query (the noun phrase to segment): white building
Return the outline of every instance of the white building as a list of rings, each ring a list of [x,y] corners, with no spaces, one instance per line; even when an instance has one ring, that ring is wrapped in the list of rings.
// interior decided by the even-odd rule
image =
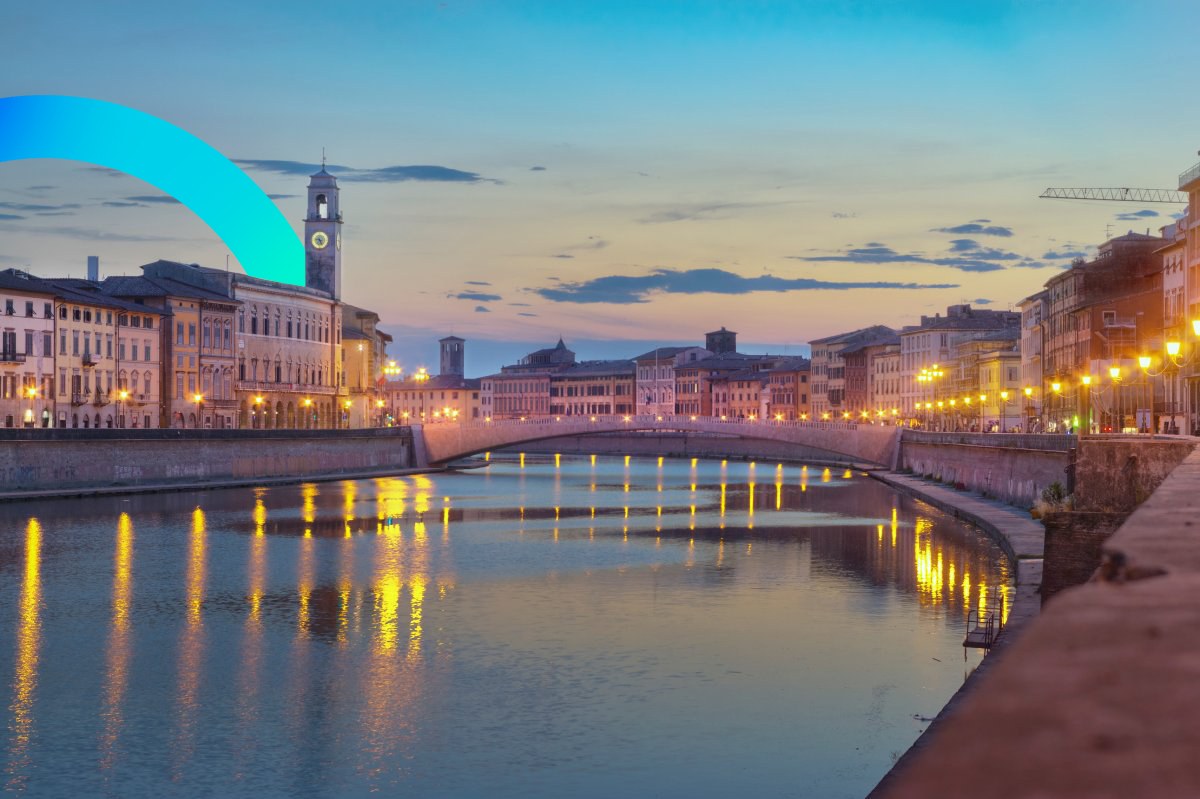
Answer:
[[[675,368],[677,364],[694,362],[712,356],[712,352],[700,347],[661,347],[636,357],[636,414],[670,415],[675,413]]]

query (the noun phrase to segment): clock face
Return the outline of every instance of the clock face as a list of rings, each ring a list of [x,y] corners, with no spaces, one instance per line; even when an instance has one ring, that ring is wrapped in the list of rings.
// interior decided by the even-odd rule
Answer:
[[[342,247],[342,238],[341,233],[339,230],[336,235],[335,242],[336,248],[340,251]]]
[[[314,247],[318,249],[323,249],[329,244],[329,238],[327,234],[321,231],[316,231],[311,238],[311,242]]]

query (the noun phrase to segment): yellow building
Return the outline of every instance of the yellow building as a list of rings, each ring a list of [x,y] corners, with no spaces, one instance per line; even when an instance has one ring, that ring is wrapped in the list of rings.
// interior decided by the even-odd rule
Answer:
[[[481,381],[454,375],[429,375],[423,369],[406,379],[388,381],[383,385],[382,396],[390,423],[398,425],[424,423],[441,423],[467,420],[478,421],[484,418],[481,400]]]

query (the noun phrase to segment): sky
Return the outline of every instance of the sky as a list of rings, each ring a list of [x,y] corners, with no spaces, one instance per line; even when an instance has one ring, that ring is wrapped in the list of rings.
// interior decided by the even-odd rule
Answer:
[[[961,302],[1007,309],[1110,235],[1158,230],[1182,207],[1037,199],[1050,185],[1173,188],[1200,148],[1200,107],[1181,100],[1200,4],[1076,2],[519,2],[329,2],[179,4],[135,1],[27,4],[6,10],[6,68],[0,72],[0,96],[47,93],[93,97],[135,107],[185,128],[242,165],[301,233],[306,181],[325,152],[343,190],[343,299],[376,310],[396,339],[391,353],[405,368],[436,364],[436,338],[452,333],[467,338],[467,373],[484,374],[562,336],[581,358],[629,357],[661,344],[696,343],[718,326],[736,330],[743,350],[801,353],[808,340],[876,323],[898,327]],[[224,267],[228,249],[193,213],[141,180],[75,162],[40,160],[0,164],[0,268],[18,267],[42,276],[83,275],[86,255],[100,255],[103,274],[135,274],[139,265],[160,258]]]

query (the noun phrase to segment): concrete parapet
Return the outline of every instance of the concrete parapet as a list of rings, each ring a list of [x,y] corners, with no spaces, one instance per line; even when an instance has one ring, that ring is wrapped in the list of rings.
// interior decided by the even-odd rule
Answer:
[[[906,434],[901,445],[898,468],[963,489],[972,490],[1015,506],[1027,508],[1032,507],[1044,488],[1056,482],[1066,485],[1069,456],[1065,451],[1050,449],[1030,449],[1013,446],[1000,446],[911,438]],[[977,436],[984,439],[999,439],[999,434]]]
[[[315,431],[255,431],[111,430],[89,431],[87,435],[73,435],[81,431],[45,431],[48,435],[10,440],[0,445],[0,493],[19,496],[21,492],[70,492],[111,487],[154,488],[179,484],[198,485],[264,479],[294,478],[402,470],[412,467],[412,434],[407,428],[390,429]]]

